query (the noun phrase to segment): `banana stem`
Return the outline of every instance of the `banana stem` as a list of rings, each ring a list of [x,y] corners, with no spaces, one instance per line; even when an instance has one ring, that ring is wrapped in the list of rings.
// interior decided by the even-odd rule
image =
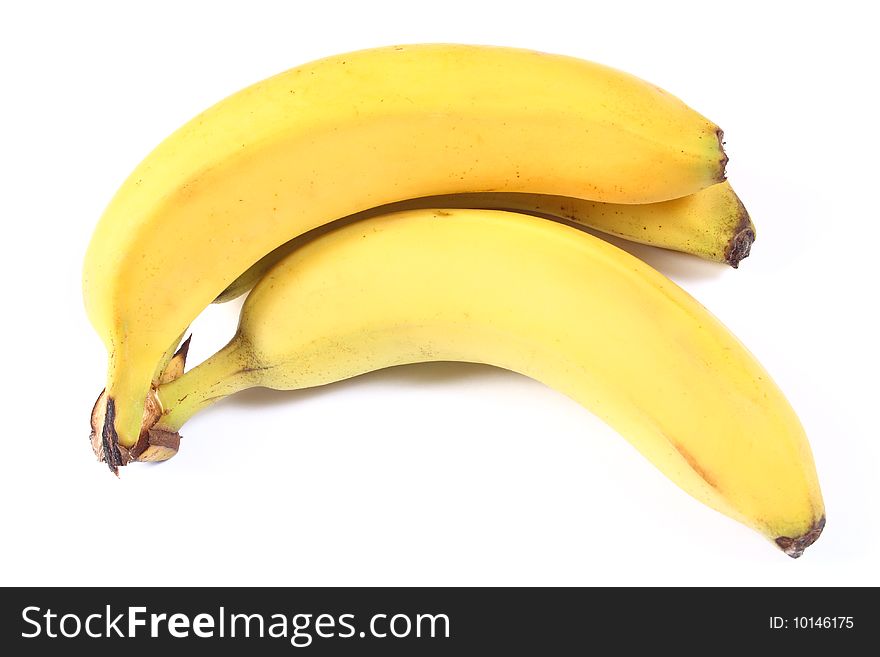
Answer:
[[[162,416],[156,427],[167,431],[176,432],[195,414],[223,398],[254,385],[254,369],[249,363],[248,351],[241,340],[236,337],[222,349],[201,364],[172,381],[160,385],[155,391],[162,409]]]

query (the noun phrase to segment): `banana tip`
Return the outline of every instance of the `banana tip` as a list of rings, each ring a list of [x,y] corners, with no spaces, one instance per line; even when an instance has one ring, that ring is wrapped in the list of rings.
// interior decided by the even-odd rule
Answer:
[[[155,426],[161,416],[161,409],[153,394],[146,399],[144,424],[137,442],[133,447],[127,448],[120,445],[115,427],[115,400],[103,391],[97,400],[92,412],[90,441],[94,452],[100,462],[104,462],[115,476],[119,477],[119,468],[133,461],[158,462],[167,460],[174,456],[179,450],[181,435],[177,432],[168,431]],[[184,352],[188,343],[182,347]]]
[[[740,262],[748,256],[755,238],[755,231],[750,227],[746,227],[735,234],[728,245],[725,255],[726,262],[733,268],[738,268]]]
[[[744,259],[749,256],[752,245],[756,238],[756,232],[752,221],[747,211],[740,201],[737,199],[739,207],[739,215],[737,223],[733,231],[733,236],[728,243],[724,253],[726,263],[734,268],[738,268],[740,262]]]
[[[825,516],[822,516],[807,532],[800,536],[794,538],[788,537],[779,537],[775,539],[776,544],[781,548],[783,552],[792,558],[796,559],[802,556],[805,550],[817,540],[823,531],[826,521]]]

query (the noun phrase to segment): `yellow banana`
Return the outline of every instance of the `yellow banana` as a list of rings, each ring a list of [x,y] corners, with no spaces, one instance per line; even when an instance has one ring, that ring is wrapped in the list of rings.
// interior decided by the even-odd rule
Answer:
[[[530,376],[572,397],[614,427],[667,476],[698,500],[762,533],[794,558],[817,538],[825,523],[824,507],[810,448],[797,416],[764,369],[717,319],[676,285],[635,257],[597,238],[560,223],[511,212],[448,209],[407,211],[349,223],[304,244],[266,274],[245,302],[237,334],[227,346],[199,366],[155,390],[154,403],[163,409],[154,428],[173,435],[191,415],[220,398],[251,386],[294,389],[321,385],[389,366],[428,361],[462,361],[492,364]]]
[[[454,194],[423,197],[390,204],[356,214],[351,218],[357,220],[407,209],[430,208],[465,208],[510,210],[567,220],[636,242],[684,252],[737,268],[741,260],[747,257],[755,237],[755,229],[748,213],[729,183],[725,181],[685,197],[651,204],[612,204],[560,196],[511,192],[507,193],[490,192]],[[215,304],[230,301],[249,291],[272,266],[283,259],[299,245],[300,240],[294,239],[269,253],[240,276],[215,299]]]
[[[620,71],[576,59],[508,48],[453,45],[393,46],[336,56],[281,73],[225,99],[179,129],[153,151],[118,190],[98,224],[86,255],[83,282],[86,311],[108,350],[106,436],[106,460],[113,471],[120,463],[114,442],[128,449],[136,444],[144,402],[157,364],[187,325],[238,276],[267,253],[300,234],[335,219],[390,202],[437,194],[492,191],[544,193],[617,203],[649,203],[680,197],[724,180],[725,157],[718,127],[663,90]]]

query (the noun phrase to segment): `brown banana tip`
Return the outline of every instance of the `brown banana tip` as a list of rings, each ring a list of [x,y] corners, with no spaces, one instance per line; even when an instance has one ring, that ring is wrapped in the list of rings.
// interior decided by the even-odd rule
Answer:
[[[161,417],[161,407],[152,393],[145,402],[143,425],[137,443],[130,448],[119,445],[118,438],[115,428],[115,400],[108,397],[103,390],[92,410],[90,441],[94,452],[100,462],[105,462],[111,471],[118,477],[120,466],[126,465],[132,461],[159,462],[172,458],[179,450],[181,435],[177,432],[171,432],[155,426]]]
[[[736,198],[738,208],[737,221],[733,231],[733,236],[728,243],[724,252],[725,262],[734,268],[738,268],[740,262],[747,257],[756,238],[756,234],[754,225],[747,210],[740,200]]]
[[[732,268],[738,268],[740,262],[748,256],[756,236],[753,227],[747,227],[737,231],[730,241],[725,251],[725,260]]]
[[[826,523],[826,519],[823,515],[807,532],[800,536],[794,538],[788,537],[779,537],[775,539],[776,544],[781,548],[783,552],[792,558],[796,559],[802,556],[805,550],[819,538],[823,530]]]
[[[726,167],[729,161],[729,158],[725,151],[723,137],[724,139],[724,131],[720,128],[716,128],[716,137],[718,141],[718,145],[721,152],[721,156],[719,164],[719,173],[716,182],[722,182],[727,179],[726,172]]]

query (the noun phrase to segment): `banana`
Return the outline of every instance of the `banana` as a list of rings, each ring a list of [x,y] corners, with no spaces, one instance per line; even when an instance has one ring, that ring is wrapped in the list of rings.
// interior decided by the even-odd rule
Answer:
[[[756,235],[754,226],[747,211],[727,181],[678,199],[650,204],[611,204],[561,196],[521,193],[470,193],[430,196],[390,204],[353,215],[353,220],[410,209],[427,208],[466,208],[511,210],[570,221],[636,242],[689,253],[707,260],[727,264],[735,268],[748,256]],[[227,302],[249,291],[269,269],[299,246],[301,240],[295,239],[270,252],[241,275],[215,299],[215,303]]]
[[[195,413],[223,397],[253,386],[292,390],[322,385],[390,366],[429,361],[464,361],[490,364],[530,376],[572,397],[610,424],[675,483],[698,500],[760,532],[794,558],[818,537],[825,523],[824,506],[809,445],[793,409],[759,363],[721,323],[688,294],[640,260],[598,238],[559,223],[512,212],[449,209],[406,211],[349,223],[302,245],[266,274],[246,299],[236,336],[226,347],[192,370],[154,390],[154,401],[162,410],[154,428],[173,435]]]
[[[724,180],[725,160],[719,128],[667,92],[623,72],[577,59],[509,48],[435,44],[381,48],[331,57],[284,72],[229,97],[187,123],[157,147],[120,187],[99,221],[86,254],[82,284],[87,312],[108,353],[106,434],[108,441],[130,448],[137,443],[143,407],[157,363],[193,319],[254,262],[297,235],[341,217],[394,201],[439,194],[492,191],[552,194],[616,203],[651,203],[684,196]],[[113,471],[120,465],[112,448],[105,459]]]

